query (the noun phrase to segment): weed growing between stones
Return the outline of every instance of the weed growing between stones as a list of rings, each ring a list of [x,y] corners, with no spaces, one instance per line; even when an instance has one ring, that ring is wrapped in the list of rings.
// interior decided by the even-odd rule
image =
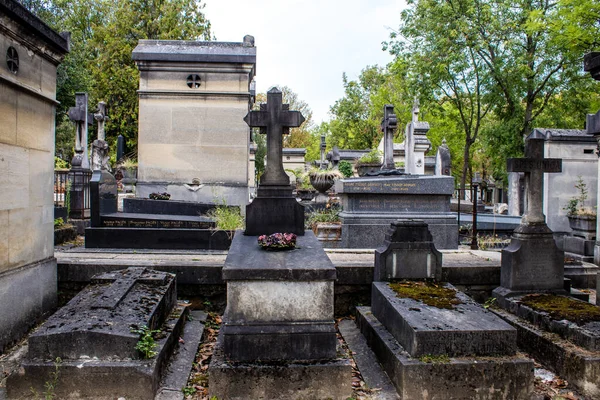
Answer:
[[[44,400],[52,400],[56,398],[55,390],[58,383],[60,372],[60,367],[62,363],[62,359],[59,357],[57,357],[54,362],[54,367],[55,367],[54,371],[50,373],[50,379],[43,384],[45,389],[43,393],[44,397]],[[35,389],[31,388],[31,391],[35,399],[39,399],[39,395]]]
[[[548,313],[550,317],[556,320],[567,320],[575,323],[579,325],[594,321],[600,321],[600,307],[585,302],[562,296],[547,294],[532,294],[523,297],[519,302],[535,310]]]
[[[419,356],[419,361],[424,362],[422,363],[439,364],[443,364],[450,363],[450,359],[448,355],[444,354],[440,355],[432,355],[428,354],[420,357]]]
[[[208,397],[208,368],[214,349],[222,320],[218,314],[213,312],[209,312],[205,325],[203,338],[198,351],[187,385],[183,390],[184,395],[186,399],[201,400],[210,400],[217,399]]]
[[[423,281],[408,281],[404,280],[398,282],[390,283],[390,288],[396,293],[397,297],[404,298],[410,298],[416,300],[433,307],[445,309],[452,309],[457,305],[463,303],[456,296],[456,291],[452,289],[444,287],[443,283]]]
[[[153,357],[158,353],[155,350],[157,344],[153,336],[160,332],[159,330],[150,330],[146,325],[138,329],[131,329],[131,332],[141,335],[137,343],[135,349],[141,352],[146,360]]]
[[[215,221],[217,230],[232,231],[244,228],[245,223],[239,207],[228,206],[225,199],[217,200],[215,199],[216,207],[210,210],[206,215]]]

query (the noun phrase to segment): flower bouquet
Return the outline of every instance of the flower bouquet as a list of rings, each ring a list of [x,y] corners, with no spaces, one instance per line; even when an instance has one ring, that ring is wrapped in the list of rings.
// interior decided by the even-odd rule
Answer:
[[[275,233],[270,235],[262,235],[258,237],[258,243],[262,249],[267,250],[285,250],[294,249],[296,245],[296,234],[290,233]]]
[[[169,200],[171,196],[168,192],[158,193],[154,192],[149,195],[150,200],[151,199],[156,200]]]

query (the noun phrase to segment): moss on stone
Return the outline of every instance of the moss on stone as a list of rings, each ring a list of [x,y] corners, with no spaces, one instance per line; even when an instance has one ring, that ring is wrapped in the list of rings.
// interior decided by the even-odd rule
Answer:
[[[521,303],[535,310],[548,313],[550,317],[556,320],[567,320],[578,324],[582,324],[593,321],[600,321],[600,307],[585,302],[562,296],[547,294],[532,294],[522,297]]]
[[[440,283],[423,281],[399,281],[401,282],[390,283],[390,288],[395,292],[398,297],[405,298],[410,298],[424,303],[424,304],[438,308],[447,309],[453,309],[454,306],[463,303],[456,296],[456,291],[452,289],[444,287],[444,284]]]
[[[450,363],[450,359],[448,355],[444,354],[440,355],[434,355],[429,354],[419,357],[419,361],[426,363],[435,364],[443,364]]]

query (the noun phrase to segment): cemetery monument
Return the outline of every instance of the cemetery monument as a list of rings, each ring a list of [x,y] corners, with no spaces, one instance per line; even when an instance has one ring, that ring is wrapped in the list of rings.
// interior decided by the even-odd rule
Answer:
[[[284,172],[281,159],[282,136],[288,127],[299,126],[304,120],[303,116],[282,103],[282,92],[275,88],[268,92],[266,104],[258,111],[250,111],[244,120],[252,127],[260,127],[267,135],[267,168],[260,181],[256,197],[247,209],[247,224],[245,232],[237,231],[230,248],[223,269],[223,278],[227,286],[227,305],[217,343],[209,369],[209,396],[232,399],[265,398],[295,399],[300,398],[318,398],[347,399],[351,394],[351,368],[348,360],[337,356],[337,342],[333,310],[334,282],[336,278],[336,270],[311,230],[304,232],[304,211],[292,194],[288,176]],[[270,251],[260,248],[257,242],[258,235],[268,235],[273,233],[294,233],[298,235],[296,248],[279,251]]]
[[[55,111],[58,103],[56,99],[56,73],[57,67],[69,50],[69,40],[57,33],[17,2],[12,0],[1,0],[0,5],[0,19],[2,23],[0,34],[0,54],[7,56],[0,64],[0,173],[2,177],[0,181],[0,353],[19,338],[57,306],[57,274],[53,243],[54,216],[53,195]]]
[[[253,36],[245,36],[243,42],[236,43],[222,42],[140,40],[132,55],[140,71],[139,101],[138,171],[136,197],[147,198],[151,192],[169,192],[173,200],[182,200],[209,203],[217,198],[225,200],[228,205],[244,206],[249,202],[248,175],[254,171],[248,171],[249,129],[243,120],[253,100],[251,84],[256,71],[256,49]]]

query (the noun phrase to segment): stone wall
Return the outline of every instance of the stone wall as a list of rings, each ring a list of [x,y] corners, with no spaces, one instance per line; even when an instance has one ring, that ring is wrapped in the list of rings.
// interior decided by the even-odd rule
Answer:
[[[0,352],[9,344],[18,338],[56,304],[56,264],[53,245],[53,180],[54,134],[56,98],[56,67],[68,49],[68,41],[53,31],[14,1],[0,0],[0,65]],[[18,55],[18,68],[7,62],[5,56],[10,49]]]

